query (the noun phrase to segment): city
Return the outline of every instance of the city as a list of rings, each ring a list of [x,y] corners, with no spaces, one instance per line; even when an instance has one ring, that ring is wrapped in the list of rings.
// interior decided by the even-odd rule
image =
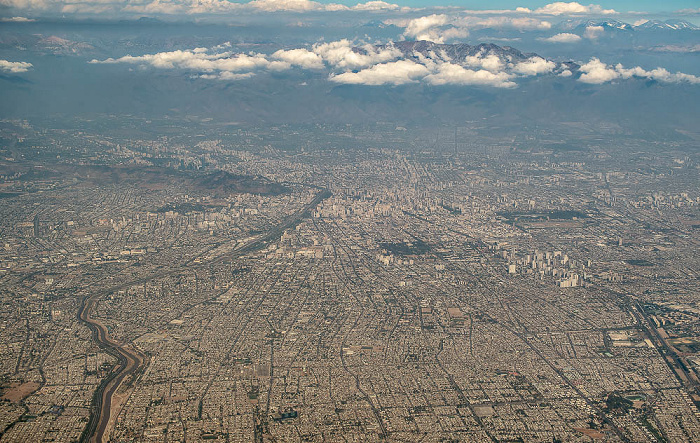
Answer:
[[[388,125],[232,128],[202,125],[182,132],[199,136],[135,137],[36,127],[29,122],[5,119],[2,123],[0,291],[0,440],[5,441],[411,441],[658,441],[696,441],[700,432],[700,308],[697,301],[700,200],[697,141],[647,141],[590,128],[532,130],[529,137],[498,135],[485,123],[417,131]]]

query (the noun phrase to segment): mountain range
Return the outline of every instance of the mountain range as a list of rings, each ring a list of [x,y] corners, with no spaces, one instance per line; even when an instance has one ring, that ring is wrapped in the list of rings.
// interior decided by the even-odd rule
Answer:
[[[680,31],[699,31],[699,27],[687,21],[671,19],[665,21],[655,20],[651,20],[635,25],[612,19],[595,20],[571,19],[562,22],[557,25],[558,29],[566,31],[582,31],[589,27],[601,27],[608,30],[627,31],[673,30]]]
[[[484,43],[476,45],[460,44],[441,44],[428,41],[403,41],[390,44],[400,51],[405,59],[419,62],[421,57],[435,59],[436,57],[446,59],[452,63],[467,67],[473,66],[475,58],[482,59],[496,56],[503,66],[515,65],[535,58],[553,62],[557,65],[552,72],[556,74],[568,70],[575,74],[581,66],[571,61],[561,62],[550,60],[535,53],[524,53],[517,49],[509,46],[501,46],[490,43]],[[389,45],[379,45],[376,49],[384,49]],[[363,52],[363,48],[356,48],[353,50]]]

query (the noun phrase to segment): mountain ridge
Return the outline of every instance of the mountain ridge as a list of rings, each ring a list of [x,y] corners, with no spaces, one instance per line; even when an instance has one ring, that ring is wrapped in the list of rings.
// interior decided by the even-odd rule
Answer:
[[[398,49],[406,60],[419,61],[421,57],[437,59],[467,67],[473,67],[476,60],[483,60],[488,57],[496,56],[504,66],[511,66],[537,59],[541,59],[556,65],[552,72],[557,74],[569,69],[573,74],[580,69],[580,65],[572,61],[561,62],[544,57],[536,53],[525,53],[511,46],[502,46],[492,43],[481,43],[477,45],[471,45],[463,43],[446,44],[420,40],[418,41],[400,41],[374,47],[379,50],[386,49],[392,47]],[[362,47],[353,49],[359,52],[365,51]]]

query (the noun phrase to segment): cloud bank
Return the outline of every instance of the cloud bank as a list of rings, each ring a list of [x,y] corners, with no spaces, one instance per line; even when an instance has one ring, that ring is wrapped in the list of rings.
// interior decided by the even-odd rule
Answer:
[[[89,61],[94,64],[128,64],[146,68],[165,70],[182,70],[202,79],[232,81],[248,79],[262,72],[284,72],[294,69],[324,74],[333,83],[371,86],[388,85],[394,86],[415,83],[434,85],[470,85],[509,89],[517,87],[519,79],[542,76],[570,77],[580,82],[593,85],[635,78],[653,80],[663,83],[700,84],[700,78],[690,74],[672,73],[661,67],[648,71],[640,67],[628,69],[619,64],[611,67],[594,57],[581,66],[571,63],[560,64],[535,55],[526,58],[516,50],[489,45],[473,47],[462,45],[455,46],[424,43],[401,42],[378,46],[368,44],[358,45],[346,39],[332,42],[322,42],[306,48],[281,49],[270,54],[233,52],[229,44],[214,47],[172,51],[136,56],[127,55],[123,57]],[[3,62],[7,64],[3,69],[23,72],[30,68],[31,64],[20,62]],[[432,19],[432,24],[441,20]]]
[[[103,60],[90,60],[91,64],[131,64],[159,69],[176,69],[190,71],[196,74],[202,74],[203,78],[220,78],[226,80],[249,78],[259,71],[286,71],[295,67],[307,70],[318,70],[329,69],[336,71],[357,70],[394,60],[401,56],[401,52],[392,46],[377,48],[371,45],[354,46],[351,41],[345,39],[333,42],[314,44],[311,49],[301,48],[280,50],[268,55],[257,53],[235,53],[227,49],[231,45],[223,45],[212,48],[197,48],[190,50],[180,50],[135,56],[128,55],[118,58],[110,58]]]
[[[548,21],[527,17],[496,16],[492,17],[462,16],[453,16],[445,14],[433,14],[426,16],[410,19],[388,19],[385,23],[404,28],[403,37],[412,40],[421,40],[442,43],[468,37],[471,30],[491,28],[496,29],[508,29],[521,31],[540,30],[552,29],[552,24]]]
[[[356,72],[347,72],[337,75],[331,75],[330,80],[337,83],[369,85],[373,86],[382,85],[399,85],[417,82],[428,75],[430,71],[425,65],[406,60],[400,60],[392,62],[378,64],[366,69]]]
[[[335,3],[323,3],[312,0],[254,0],[242,3],[226,0],[0,0],[0,6],[16,9],[29,10],[53,10],[65,13],[82,13],[95,14],[118,13],[151,14],[210,14],[244,12],[268,12],[353,11],[367,11],[372,12],[391,11],[406,12],[413,9],[381,0],[372,0],[351,6]]]
[[[587,63],[580,67],[582,74],[579,81],[590,84],[601,84],[621,79],[624,80],[632,78],[638,78],[657,81],[664,83],[679,83],[700,84],[700,77],[688,74],[680,73],[672,73],[663,68],[659,68],[649,71],[645,70],[639,66],[629,69],[624,68],[622,64],[618,64],[613,67],[601,62],[598,58],[593,58]]]
[[[435,72],[425,77],[425,81],[432,85],[478,85],[495,87],[500,88],[516,88],[518,84],[510,80],[516,76],[503,72],[493,72],[486,70],[472,70],[453,63],[443,63],[438,65]]]
[[[328,3],[312,0],[251,0],[247,2],[241,2],[225,0],[0,0],[0,6],[20,10],[49,10],[65,13],[99,14],[120,13],[147,14],[177,14],[181,15],[196,14],[214,14],[244,12],[300,12],[321,11],[334,12],[338,11],[395,12],[408,12],[416,9],[381,0],[372,0],[350,6],[338,3]],[[555,2],[533,10],[526,7],[518,7],[512,10],[487,10],[465,11],[473,15],[523,15],[558,16],[565,15],[574,16],[602,14],[606,15],[617,14],[614,9],[606,9],[597,4],[583,5],[577,2]]]
[[[367,44],[356,46],[350,40],[341,40],[333,42],[319,43],[309,48],[300,48],[280,50],[267,55],[259,53],[233,53],[225,45],[210,49],[200,48],[164,52],[139,56],[128,56],[89,61],[93,64],[129,64],[163,70],[182,70],[202,79],[243,80],[265,71],[281,72],[296,68],[309,71],[328,72],[328,80],[334,83],[375,86],[382,85],[400,85],[420,82],[433,85],[477,85],[501,88],[513,88],[518,85],[512,79],[551,72],[556,67],[554,63],[537,57],[518,64],[506,63],[494,54],[482,53],[467,57],[460,65],[445,54],[431,54],[427,56],[416,52],[410,61],[395,45],[375,46]]]
[[[612,15],[619,13],[613,9],[603,9],[600,5],[592,4],[585,6],[576,2],[555,2],[533,11],[535,14],[556,15],[554,16],[565,15],[591,15],[595,14]]]

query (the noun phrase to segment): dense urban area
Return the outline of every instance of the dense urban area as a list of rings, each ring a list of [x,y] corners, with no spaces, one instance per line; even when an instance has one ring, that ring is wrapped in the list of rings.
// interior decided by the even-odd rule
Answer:
[[[463,125],[409,130],[395,124],[257,127],[123,119],[117,127],[108,119],[81,122],[81,131],[54,122],[0,121],[0,442],[138,441],[309,442],[669,442],[700,441],[700,300],[697,295],[700,266],[700,153],[692,133],[646,140],[600,124],[521,128],[495,127],[488,119]]]

